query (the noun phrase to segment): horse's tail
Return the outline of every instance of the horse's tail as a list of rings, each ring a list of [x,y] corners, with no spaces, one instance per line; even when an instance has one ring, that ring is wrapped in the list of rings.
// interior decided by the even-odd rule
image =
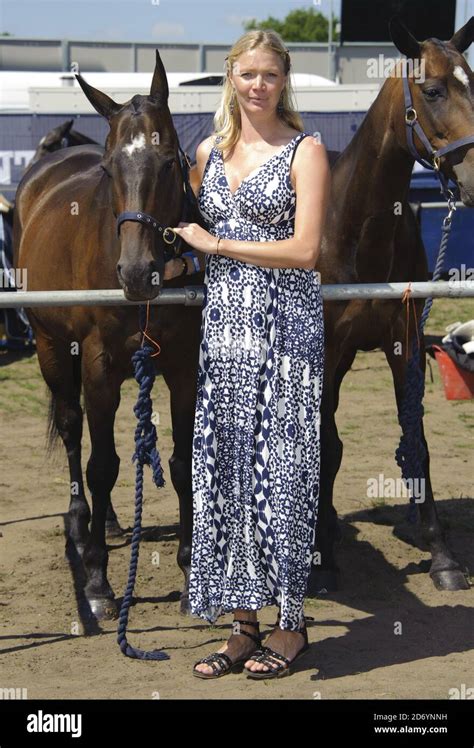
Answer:
[[[57,425],[57,402],[55,394],[50,389],[50,397],[48,413],[47,433],[46,440],[46,451],[49,458],[53,452],[57,448],[61,435]],[[73,363],[72,375],[73,377],[74,401],[77,397],[77,405],[80,406],[81,389],[82,385],[81,366],[81,355],[72,357]]]
[[[49,458],[58,445],[60,434],[56,424],[56,400],[54,394],[50,392],[50,397],[48,414],[47,435],[47,440],[46,449]]]

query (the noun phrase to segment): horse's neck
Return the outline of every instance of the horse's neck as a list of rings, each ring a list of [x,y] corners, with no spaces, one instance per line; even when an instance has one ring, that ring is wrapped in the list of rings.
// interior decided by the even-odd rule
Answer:
[[[393,95],[399,94],[395,86],[401,82],[388,79],[368,112],[366,117],[349,145],[337,163],[333,173],[333,186],[332,190],[338,234],[344,234],[347,247],[347,237],[357,242],[364,225],[369,219],[381,220],[383,215],[388,231],[395,229],[395,221],[390,221],[390,217],[397,217],[397,204],[406,201],[413,164],[413,159],[398,145],[392,125],[393,112],[395,108],[395,116],[403,117],[403,112]]]
[[[79,145],[94,144],[99,144],[87,136],[75,130],[72,130],[69,132],[68,143],[69,146]]]

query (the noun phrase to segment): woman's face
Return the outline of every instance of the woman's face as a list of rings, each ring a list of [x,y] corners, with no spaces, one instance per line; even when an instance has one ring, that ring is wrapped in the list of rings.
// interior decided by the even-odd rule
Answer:
[[[233,66],[230,78],[235,90],[239,106],[250,115],[260,112],[273,112],[276,108],[282,91],[285,85],[287,76],[283,73],[283,64],[280,56],[275,51],[258,48],[241,54]]]

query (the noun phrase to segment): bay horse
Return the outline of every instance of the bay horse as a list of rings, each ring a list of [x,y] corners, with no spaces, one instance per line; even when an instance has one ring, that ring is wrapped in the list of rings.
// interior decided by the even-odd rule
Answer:
[[[183,168],[182,154],[168,105],[169,92],[165,70],[158,52],[149,96],[136,95],[122,105],[76,76],[88,100],[110,126],[105,147],[86,145],[63,149],[44,156],[23,177],[17,191],[14,219],[14,267],[28,269],[29,290],[123,288],[126,298],[143,301],[156,297],[163,285],[163,271],[170,234],[164,227],[175,226],[182,220],[203,223],[194,195],[190,191],[187,170]],[[121,533],[110,495],[118,475],[120,461],[114,444],[114,421],[123,380],[132,374],[131,356],[141,343],[137,307],[79,307],[35,308],[27,311],[35,335],[40,369],[51,393],[50,444],[59,433],[67,452],[71,485],[67,524],[69,537],[82,559],[86,578],[84,595],[96,620],[117,617],[117,602],[107,578],[108,555],[105,532]],[[180,609],[188,611],[187,589],[191,549],[192,513],[191,456],[200,338],[201,312],[200,306],[166,305],[150,307],[148,334],[162,346],[155,361],[170,391],[174,449],[169,462],[171,480],[179,498],[180,531],[177,561],[185,577]],[[91,453],[85,470],[92,499],[92,515],[85,495],[81,459],[83,415],[80,399],[82,386],[91,442]],[[197,251],[201,272],[165,282],[167,287],[202,285],[205,256]],[[178,238],[179,250],[189,246]]]
[[[26,166],[23,171],[23,175],[38,161],[46,155],[63,148],[87,144],[92,144],[99,145],[96,141],[92,139],[80,132],[72,129],[73,119],[70,119],[46,133],[40,140],[33,156]],[[7,214],[7,219],[13,223],[13,214],[14,204],[0,193],[0,212]]]
[[[424,281],[428,279],[427,261],[418,225],[408,202],[410,180],[415,158],[407,141],[403,82],[399,64],[385,82],[354,137],[333,166],[331,196],[318,267],[324,284]],[[341,463],[343,447],[335,421],[341,383],[359,350],[382,349],[392,372],[398,413],[404,396],[406,323],[404,305],[398,300],[356,300],[324,303],[325,331],[325,368],[321,415],[321,483],[314,559],[308,586],[309,595],[325,594],[338,588],[338,569],[334,555],[334,543],[339,537],[337,514],[333,506],[333,485]],[[390,23],[392,42],[407,59],[425,65],[424,82],[418,84],[410,77],[408,82],[418,120],[432,147],[438,149],[474,133],[474,75],[462,54],[473,41],[474,17],[446,43],[432,37],[420,44],[395,16]],[[432,554],[430,575],[436,588],[447,590],[467,589],[469,585],[459,564],[446,543],[436,510],[431,482],[428,446],[422,430],[426,456],[423,466],[425,481],[425,501],[418,504],[422,538]],[[472,141],[447,153],[440,158],[441,173],[457,182],[464,205],[474,207],[474,153]],[[414,145],[420,155],[429,160],[430,155],[415,133]],[[408,332],[408,349],[411,353],[415,331],[412,314]],[[420,363],[424,376],[425,362],[424,342],[420,340]],[[418,321],[425,301],[419,298],[415,302]]]
[[[39,160],[48,154],[64,148],[88,144],[100,145],[97,142],[84,134],[72,128],[74,120],[70,119],[59,125],[51,130],[42,137],[39,142],[33,157],[25,168],[25,173]]]

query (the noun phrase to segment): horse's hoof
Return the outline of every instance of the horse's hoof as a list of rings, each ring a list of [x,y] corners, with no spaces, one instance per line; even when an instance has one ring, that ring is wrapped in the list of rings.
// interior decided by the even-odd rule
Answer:
[[[123,528],[119,524],[118,520],[110,520],[112,521],[107,521],[105,526],[106,536],[110,538],[119,537],[123,536],[124,532]]]
[[[93,598],[88,600],[91,612],[97,620],[113,620],[118,618],[119,612],[115,599],[105,598]]]
[[[308,596],[325,596],[338,590],[338,576],[336,571],[330,570],[313,570],[309,579],[307,592]]]
[[[436,589],[441,591],[444,590],[451,591],[466,590],[470,589],[469,581],[466,574],[465,574],[459,569],[453,569],[451,570],[443,570],[434,572],[430,574],[432,580]]]

